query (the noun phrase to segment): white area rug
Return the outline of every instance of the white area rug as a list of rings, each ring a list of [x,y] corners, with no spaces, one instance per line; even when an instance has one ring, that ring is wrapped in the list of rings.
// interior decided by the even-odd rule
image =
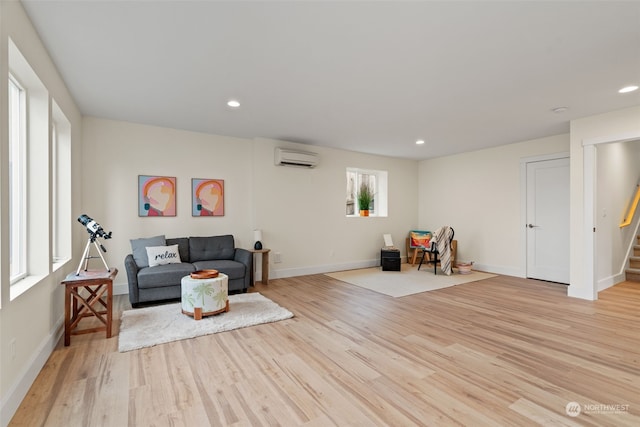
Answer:
[[[414,294],[481,280],[497,276],[492,274],[474,271],[464,275],[458,274],[456,268],[451,276],[447,276],[438,268],[438,274],[434,276],[433,266],[422,266],[418,272],[417,265],[402,264],[401,271],[382,271],[381,267],[374,267],[365,269],[351,270],[325,274],[328,276],[358,286],[393,297],[401,297]]]
[[[229,296],[230,311],[226,313],[205,317],[201,320],[197,321],[181,312],[181,303],[175,303],[157,306],[128,310],[122,312],[119,336],[119,351],[124,352],[169,342],[191,338],[260,324],[274,322],[294,317],[291,312],[258,293],[248,293]]]

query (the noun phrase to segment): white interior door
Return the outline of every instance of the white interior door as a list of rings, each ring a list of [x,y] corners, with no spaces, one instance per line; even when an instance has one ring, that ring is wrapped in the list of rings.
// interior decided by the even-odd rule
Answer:
[[[526,164],[527,184],[527,223],[527,277],[531,278],[569,284],[569,195],[569,158],[549,160],[532,162]]]

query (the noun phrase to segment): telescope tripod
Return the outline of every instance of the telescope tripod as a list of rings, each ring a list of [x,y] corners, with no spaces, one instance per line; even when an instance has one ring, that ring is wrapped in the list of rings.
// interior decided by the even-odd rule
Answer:
[[[106,250],[103,245],[97,242],[97,236],[91,235],[89,238],[85,247],[82,259],[81,259],[76,272],[76,276],[79,276],[83,261],[84,261],[84,271],[87,271],[88,263],[89,259],[98,258],[98,257],[90,255],[90,247],[92,242],[96,248],[98,252],[99,257],[102,261],[106,270],[109,272],[111,271],[106,262],[103,256],[101,251],[106,252]]]

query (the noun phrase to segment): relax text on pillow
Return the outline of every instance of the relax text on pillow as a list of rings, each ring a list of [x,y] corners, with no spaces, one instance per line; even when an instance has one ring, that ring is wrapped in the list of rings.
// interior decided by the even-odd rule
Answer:
[[[158,265],[170,264],[175,263],[181,263],[180,256],[178,250],[178,244],[169,246],[146,247],[150,267]]]

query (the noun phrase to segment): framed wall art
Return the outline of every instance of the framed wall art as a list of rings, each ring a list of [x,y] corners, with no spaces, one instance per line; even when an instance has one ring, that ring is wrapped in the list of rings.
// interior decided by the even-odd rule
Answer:
[[[412,249],[429,247],[432,234],[430,231],[418,230],[411,230],[410,232],[409,247]]]
[[[172,217],[176,216],[176,177],[138,175],[138,215],[142,217],[153,217],[157,216]]]
[[[224,180],[218,179],[202,179],[192,178],[192,216],[196,217],[207,216],[224,216]]]

